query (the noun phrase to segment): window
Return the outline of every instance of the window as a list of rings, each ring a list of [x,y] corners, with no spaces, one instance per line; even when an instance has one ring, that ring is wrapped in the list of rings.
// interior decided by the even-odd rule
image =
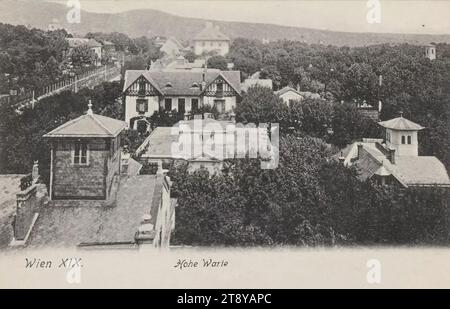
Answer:
[[[224,113],[225,111],[225,100],[214,100],[214,105],[219,113]]]
[[[289,99],[288,102],[288,106],[291,107],[293,106],[295,101],[293,99]]]
[[[411,144],[411,136],[408,136],[407,139],[407,143],[410,144]]]
[[[76,141],[74,145],[73,160],[73,164],[80,165],[87,165],[89,161],[88,154],[88,146],[86,142],[84,141]]]
[[[184,113],[185,113],[185,98],[179,98],[178,101],[178,111]]]
[[[137,99],[136,102],[136,111],[139,113],[143,113],[148,112],[148,100],[146,99]]]
[[[199,102],[198,98],[192,98],[191,101],[191,111],[196,112],[198,109],[198,102]]]
[[[405,136],[402,136],[401,139],[401,144],[405,144],[406,143],[405,140]]]
[[[172,109],[172,98],[165,98],[165,110],[167,111],[171,111]]]
[[[390,132],[387,131],[386,134],[386,139],[389,143],[391,141],[390,138]]]

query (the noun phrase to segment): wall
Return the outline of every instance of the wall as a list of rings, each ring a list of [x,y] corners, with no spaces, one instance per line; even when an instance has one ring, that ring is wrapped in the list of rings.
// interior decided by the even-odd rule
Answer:
[[[229,42],[227,41],[195,41],[194,44],[194,51],[196,55],[200,55],[204,52],[217,51],[218,54],[224,56],[229,52]]]
[[[165,96],[167,97],[163,97],[160,102],[160,109],[163,110],[165,109],[165,98],[171,98],[172,100],[172,110],[175,109],[179,110],[178,109],[178,101],[180,98],[184,98],[185,100],[185,112],[190,112],[192,108],[191,100],[194,98],[197,98],[198,100],[198,106],[200,109],[202,102],[201,104],[201,99],[198,97],[181,96],[179,97]]]
[[[120,173],[121,152],[120,141],[120,136],[119,136],[114,139],[114,144],[113,146],[111,142],[110,149],[110,153],[107,165],[108,171],[107,169],[106,183],[107,187],[106,188],[107,195],[109,195],[110,191],[114,178],[115,175],[119,175]],[[114,145],[114,149],[112,148]]]
[[[158,96],[147,96],[142,98],[147,99],[148,99],[148,110],[146,113],[140,114],[136,111],[136,100],[140,97],[134,96],[126,96],[125,99],[125,121],[129,126],[130,122],[130,119],[137,116],[142,115],[146,117],[148,117],[152,116],[154,112],[159,110],[158,104],[159,106],[159,100]]]
[[[109,149],[105,150],[106,146],[105,139],[89,139],[89,165],[85,166],[72,165],[72,150],[74,139],[67,139],[61,140],[54,146],[52,190],[53,199],[105,199],[106,187],[106,181],[107,173],[106,173]]]
[[[417,131],[395,131],[387,129],[390,133],[391,137],[390,138],[390,143],[388,140],[386,143],[388,147],[396,148],[396,156],[418,156],[418,148]],[[411,136],[411,144],[405,144],[401,144],[401,136],[405,136],[405,142],[407,143],[407,136]]]
[[[17,207],[15,216],[14,221],[14,240],[24,240],[28,231],[31,227],[35,214],[39,212],[39,202],[36,195],[37,189],[37,185],[32,185],[25,190],[20,192],[16,195],[17,199]]]
[[[153,244],[157,247],[167,248],[170,244],[170,237],[171,233],[175,226],[175,209],[173,201],[170,196],[170,192],[171,182],[169,177],[164,176],[160,202],[159,209],[155,225],[156,235]]]
[[[236,106],[236,97],[224,97],[220,98],[207,96],[204,96],[203,99],[203,103],[204,105],[209,104],[210,106],[214,106],[214,100],[218,99],[221,100],[225,100],[225,112],[229,112],[233,110]]]

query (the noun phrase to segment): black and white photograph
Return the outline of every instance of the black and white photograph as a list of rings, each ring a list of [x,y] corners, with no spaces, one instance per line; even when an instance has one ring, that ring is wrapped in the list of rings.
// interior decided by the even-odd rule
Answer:
[[[213,0],[0,0],[0,288],[241,288],[245,289],[312,288],[450,288],[450,1],[426,0],[237,0],[233,1]],[[191,296],[182,292],[175,302],[207,306],[215,302],[271,304],[271,294],[231,294],[223,299]]]

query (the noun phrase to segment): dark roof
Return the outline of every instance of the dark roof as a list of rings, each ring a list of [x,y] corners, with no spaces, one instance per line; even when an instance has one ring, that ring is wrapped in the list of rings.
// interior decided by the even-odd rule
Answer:
[[[379,122],[379,125],[389,129],[407,131],[416,131],[424,129],[422,126],[407,119],[402,117],[398,117],[390,120]]]
[[[163,176],[147,175],[125,177],[121,179],[116,199],[114,204],[107,206],[104,201],[84,201],[80,200],[60,201],[51,201],[49,205],[43,208],[28,240],[28,246],[32,247],[51,246],[59,246],[64,247],[82,244],[111,244],[134,243],[135,235],[143,220],[144,215],[152,214],[151,223],[155,224],[158,213],[160,198],[154,198],[156,194],[160,196],[162,186],[158,184],[163,181]]]
[[[126,128],[126,123],[122,121],[107,117],[91,113],[89,113],[67,122],[48,133],[43,136],[46,137],[116,137],[122,130]]]
[[[140,76],[144,76],[159,92],[165,95],[186,95],[197,96],[201,95],[202,91],[199,87],[191,87],[195,83],[200,86],[202,80],[202,75],[205,74],[205,81],[208,86],[211,83],[220,76],[235,89],[236,93],[240,93],[240,71],[212,71],[208,70],[206,73],[199,71],[159,71],[137,70],[127,70],[125,76],[124,91],[130,87]],[[165,87],[167,83],[171,83],[171,87]]]
[[[230,41],[230,40],[226,35],[221,32],[217,26],[209,25],[211,26],[207,26],[202,30],[194,37],[194,41]]]

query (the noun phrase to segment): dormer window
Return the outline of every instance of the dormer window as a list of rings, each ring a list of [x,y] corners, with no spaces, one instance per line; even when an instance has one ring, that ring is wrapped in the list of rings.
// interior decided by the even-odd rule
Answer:
[[[191,88],[199,88],[199,84],[195,82],[191,85]]]
[[[166,88],[171,88],[172,86],[173,85],[169,82],[168,81],[165,85]]]

